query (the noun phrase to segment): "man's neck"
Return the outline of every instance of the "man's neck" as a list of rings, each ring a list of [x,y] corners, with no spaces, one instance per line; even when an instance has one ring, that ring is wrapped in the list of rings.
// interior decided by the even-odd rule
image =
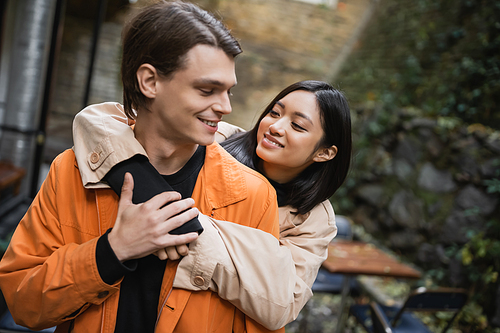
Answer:
[[[150,131],[148,132],[143,130],[143,128],[136,123],[134,130],[136,138],[144,148],[149,158],[150,163],[155,167],[160,174],[165,175],[170,175],[175,173],[181,169],[186,164],[196,151],[199,145],[195,144],[177,144],[159,136]]]

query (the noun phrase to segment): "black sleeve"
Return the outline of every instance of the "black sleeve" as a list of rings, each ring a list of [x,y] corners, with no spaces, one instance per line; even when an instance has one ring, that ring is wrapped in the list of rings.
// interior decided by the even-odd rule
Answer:
[[[173,191],[173,189],[150,163],[146,157],[138,154],[127,160],[123,161],[116,165],[105,175],[104,179],[115,192],[120,195],[125,173],[127,172],[131,173],[134,179],[134,189],[132,202],[135,204],[142,203],[147,201],[156,195],[168,191]],[[197,217],[196,217],[181,226],[169,232],[178,235],[190,232],[198,232],[199,235],[204,230]]]
[[[130,260],[123,263],[119,261],[109,243],[108,239],[108,235],[111,230],[110,228],[105,234],[100,237],[97,243],[96,250],[96,262],[98,270],[102,280],[109,285],[113,284],[127,273],[133,271],[137,268],[137,260]]]

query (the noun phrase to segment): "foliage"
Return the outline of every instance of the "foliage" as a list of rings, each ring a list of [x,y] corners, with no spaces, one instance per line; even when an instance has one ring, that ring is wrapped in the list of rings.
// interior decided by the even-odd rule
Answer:
[[[381,2],[377,21],[374,28],[368,30],[360,50],[354,54],[341,73],[340,78],[353,103],[363,102],[367,99],[381,101],[387,105],[400,106],[416,106],[425,111],[426,115],[456,117],[468,122],[481,122],[495,128],[500,128],[500,113],[494,111],[500,106],[500,19],[500,1],[476,0],[421,0],[410,5],[406,2],[387,0]]]
[[[487,192],[490,193],[500,193],[500,169],[497,169],[496,174],[496,178],[491,179],[487,180],[484,181],[484,185],[487,186]]]
[[[499,284],[498,276],[500,271],[500,221],[494,219],[488,222],[486,231],[476,233],[470,232],[470,241],[457,253],[457,257],[461,259],[466,274],[471,284],[471,287],[475,292],[472,300],[482,304],[494,304]],[[485,309],[485,312],[491,314],[492,309]]]
[[[500,105],[500,79],[500,0],[422,0],[410,2],[403,2],[396,0],[383,0],[378,7],[375,18],[356,49],[345,64],[338,80],[349,97],[351,105],[363,107],[353,112],[354,163],[348,180],[334,199],[344,215],[354,211],[357,203],[348,199],[348,195],[356,192],[362,184],[375,180],[384,173],[384,156],[377,149],[381,144],[388,149],[396,140],[391,138],[404,131],[398,118],[419,110],[415,115],[435,119],[437,123],[436,132],[444,142],[453,131],[468,125],[469,133],[479,132],[488,135],[482,124],[494,129],[500,129],[500,113],[497,109]],[[449,246],[446,250],[446,255],[451,261],[460,263],[463,277],[462,283],[471,291],[471,300],[458,320],[464,332],[499,332],[500,328],[495,329],[488,327],[488,319],[494,315],[497,291],[500,285],[500,219],[493,214],[484,230],[469,231],[469,241],[465,244]],[[433,267],[426,272],[426,277],[438,285],[449,285],[450,269],[444,264],[440,267]],[[487,193],[498,196],[500,192],[500,167],[495,176],[488,179],[482,179],[475,185],[482,186]],[[472,217],[481,213],[478,209],[470,208],[464,214]],[[446,169],[446,163],[439,165],[441,161],[433,160],[434,164]]]

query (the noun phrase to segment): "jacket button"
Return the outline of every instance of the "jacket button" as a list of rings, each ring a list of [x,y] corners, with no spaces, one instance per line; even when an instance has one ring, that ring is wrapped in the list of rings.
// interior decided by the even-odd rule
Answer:
[[[100,157],[98,153],[94,152],[93,152],[90,157],[90,161],[95,164],[96,163],[99,161]]]
[[[196,276],[194,279],[194,284],[198,286],[203,286],[205,283],[205,279],[201,276]]]
[[[110,291],[101,291],[103,292],[99,292],[97,296],[99,298],[103,298],[107,296],[108,296],[109,292]]]

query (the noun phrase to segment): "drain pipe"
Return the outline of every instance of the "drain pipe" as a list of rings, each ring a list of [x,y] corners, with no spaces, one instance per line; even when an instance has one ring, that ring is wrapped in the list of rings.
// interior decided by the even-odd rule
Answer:
[[[21,186],[21,195],[28,195],[34,168],[33,158],[36,145],[35,140],[40,120],[40,112],[43,98],[47,64],[49,54],[52,28],[55,10],[56,0],[17,0],[8,2],[7,15],[15,15],[13,34],[6,38],[11,38],[10,60],[7,80],[8,84],[3,122],[1,127],[2,135],[0,139],[0,159],[12,162],[15,166],[25,167],[27,176]]]

